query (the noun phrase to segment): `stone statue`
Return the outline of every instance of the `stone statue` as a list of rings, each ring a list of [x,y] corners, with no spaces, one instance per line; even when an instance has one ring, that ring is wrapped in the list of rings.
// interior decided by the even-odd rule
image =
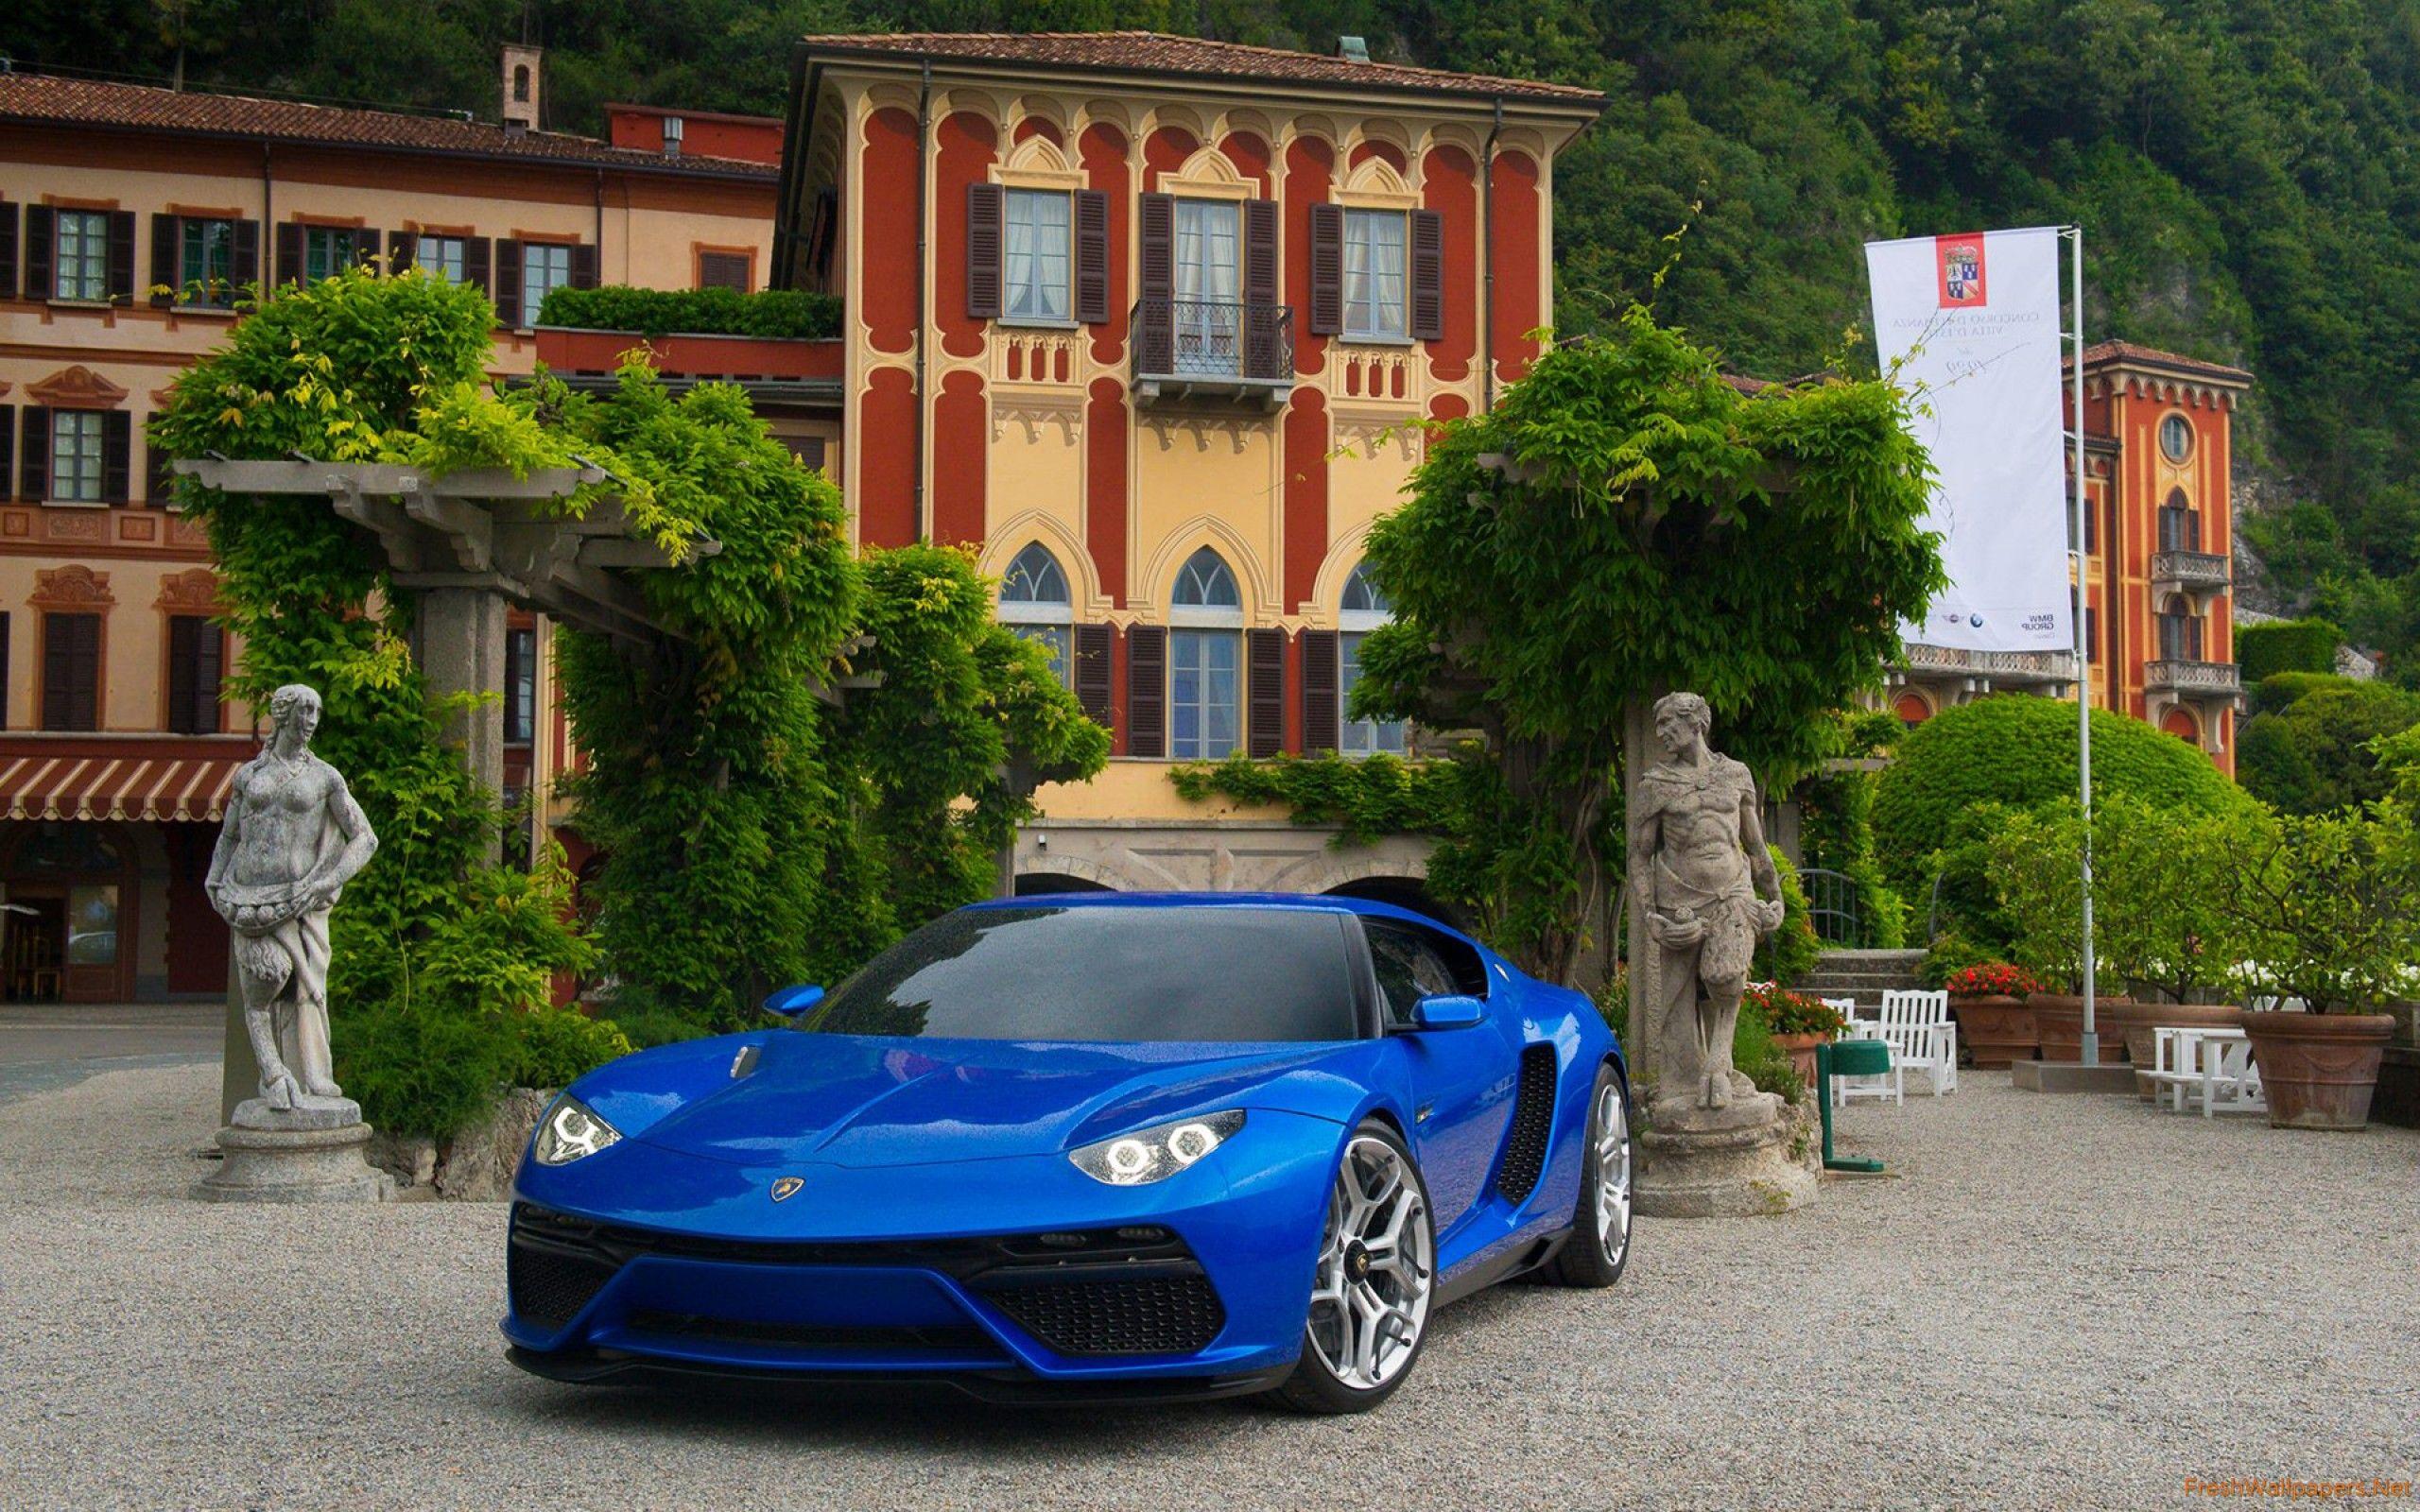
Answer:
[[[233,1121],[240,1125],[359,1121],[359,1108],[344,1098],[333,1077],[326,1000],[330,915],[344,885],[371,859],[378,841],[340,774],[307,749],[320,715],[320,696],[307,685],[279,687],[268,701],[273,732],[268,747],[235,774],[224,821],[204,885],[215,906],[233,929],[246,1028],[259,1069],[259,1108],[246,1103]]]
[[[1666,753],[1637,782],[1630,823],[1629,872],[1642,906],[1651,948],[1648,1012],[1634,1021],[1661,1028],[1657,1119],[1672,1127],[1714,1122],[1706,1113],[1762,1097],[1732,1063],[1733,1035],[1755,943],[1779,926],[1784,915],[1778,878],[1764,838],[1754,782],[1745,765],[1708,747],[1711,713],[1705,699],[1692,693],[1675,693],[1659,699],[1652,710],[1655,736]]]

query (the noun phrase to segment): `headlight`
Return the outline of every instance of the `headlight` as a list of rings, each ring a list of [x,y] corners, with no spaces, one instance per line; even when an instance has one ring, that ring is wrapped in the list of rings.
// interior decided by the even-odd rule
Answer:
[[[621,1134],[577,1099],[565,1096],[559,1098],[541,1124],[535,1140],[534,1154],[540,1164],[550,1166],[563,1165],[604,1149],[621,1139]]]
[[[1245,1113],[1240,1110],[1228,1110],[1146,1128],[1070,1151],[1070,1160],[1088,1176],[1108,1184],[1125,1186],[1147,1184],[1167,1178],[1209,1155],[1245,1124]]]

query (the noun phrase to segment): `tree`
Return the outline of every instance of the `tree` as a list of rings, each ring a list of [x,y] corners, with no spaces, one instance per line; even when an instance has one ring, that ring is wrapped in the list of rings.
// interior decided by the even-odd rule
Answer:
[[[1630,711],[1659,692],[1685,686],[1709,699],[1720,747],[1784,785],[1827,753],[1832,715],[1896,653],[1899,622],[1918,612],[1942,581],[1936,541],[1919,526],[1930,472],[1906,428],[1902,395],[1884,384],[1834,379],[1745,395],[1721,375],[1711,353],[1634,306],[1610,335],[1552,348],[1492,413],[1436,428],[1404,506],[1372,528],[1368,559],[1397,617],[1364,643],[1356,713],[1415,717],[1431,729],[1480,730],[1491,786],[1470,836],[1447,838],[1432,862],[1431,885],[1469,907],[1501,947],[1550,980],[1569,977],[1607,884],[1607,833]]]
[[[2246,790],[2289,814],[2320,814],[2383,797],[2391,784],[2373,749],[2373,741],[2420,725],[2420,694],[2390,686],[2330,677],[2276,710],[2260,713],[2243,724],[2238,734],[2238,777]]]

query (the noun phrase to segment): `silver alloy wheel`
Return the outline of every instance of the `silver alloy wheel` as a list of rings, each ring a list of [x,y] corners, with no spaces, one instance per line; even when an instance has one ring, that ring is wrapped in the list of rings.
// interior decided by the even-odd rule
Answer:
[[[1624,1099],[1618,1083],[1609,1080],[1599,1090],[1596,1123],[1597,1134],[1595,1149],[1597,1179],[1596,1218],[1599,1248],[1608,1263],[1618,1265],[1626,1249],[1632,1219],[1632,1146]]]
[[[1308,1315],[1307,1337],[1330,1373],[1347,1386],[1367,1391],[1387,1383],[1409,1363],[1429,1310],[1434,1270],[1429,1217],[1407,1156],[1385,1140],[1363,1133],[1348,1143],[1331,1196]]]

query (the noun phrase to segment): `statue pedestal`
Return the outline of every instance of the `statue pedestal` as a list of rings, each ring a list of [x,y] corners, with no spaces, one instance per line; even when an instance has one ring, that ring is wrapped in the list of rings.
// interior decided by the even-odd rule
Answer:
[[[196,1185],[192,1195],[203,1201],[292,1204],[385,1201],[392,1195],[392,1178],[368,1165],[364,1156],[372,1129],[361,1121],[358,1105],[345,1098],[307,1098],[295,1109],[273,1109],[256,1097],[239,1105],[230,1125],[217,1135],[223,1160],[218,1170]]]
[[[1643,1215],[1662,1217],[1725,1217],[1774,1215],[1793,1211],[1813,1199],[1817,1185],[1816,1175],[1790,1155],[1793,1125],[1777,1096],[1757,1092],[1716,1110],[1664,1105],[1653,1109],[1653,1123],[1638,1134],[1641,1160],[1636,1182],[1636,1211]]]

